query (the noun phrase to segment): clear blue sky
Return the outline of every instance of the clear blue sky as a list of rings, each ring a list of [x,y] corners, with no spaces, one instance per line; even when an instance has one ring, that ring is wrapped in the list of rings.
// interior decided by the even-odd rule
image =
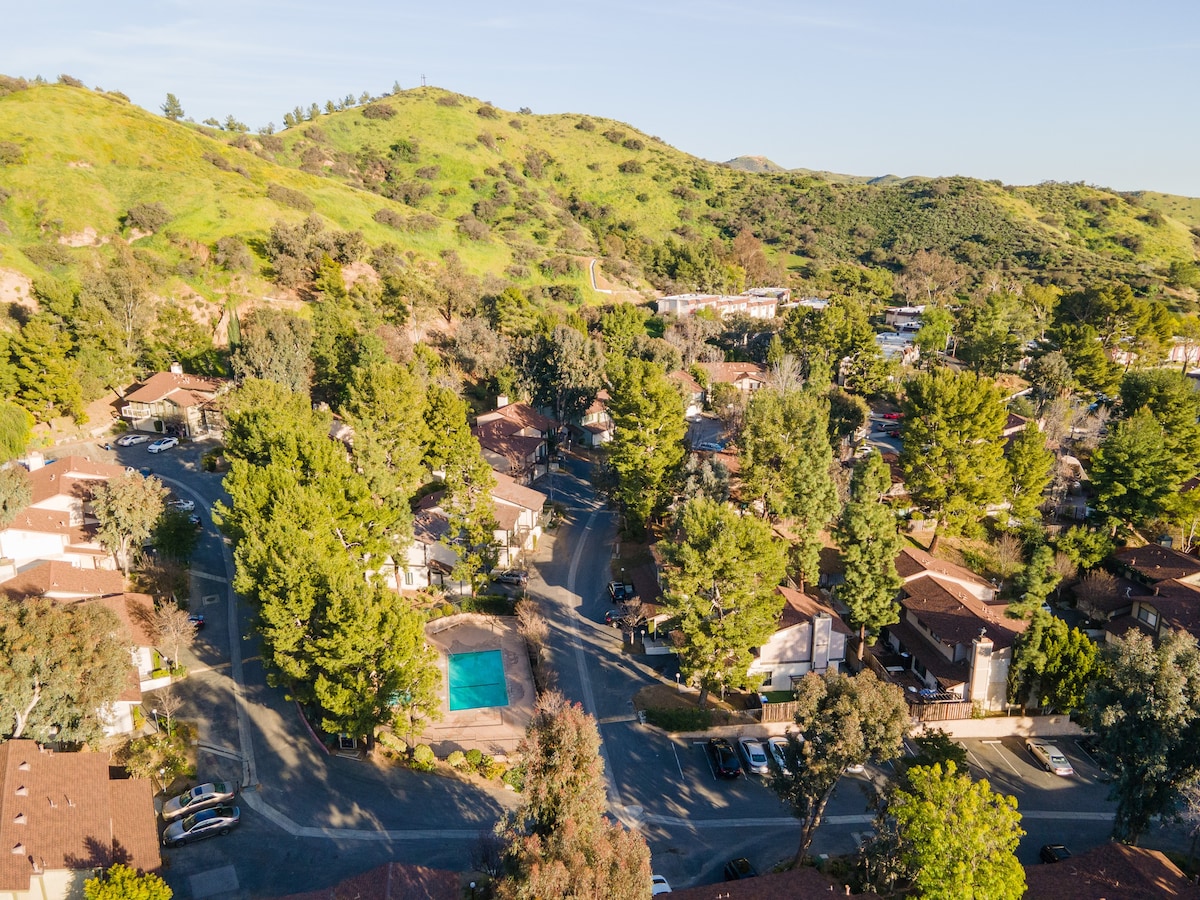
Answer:
[[[428,83],[493,102],[506,109],[586,113],[619,119],[694,155],[717,161],[743,155],[765,155],[781,165],[869,175],[966,175],[1024,185],[1045,180],[1084,181],[1123,190],[1146,188],[1200,197],[1200,97],[1200,4],[1190,0],[990,0],[740,0],[643,0],[636,2],[413,0],[295,0],[126,0],[116,3],[22,0],[5,11],[5,43],[0,72],[31,77],[69,73],[90,85],[126,92],[138,105],[157,111],[170,91],[196,120],[232,114],[252,127],[281,122],[284,111],[331,99]]]

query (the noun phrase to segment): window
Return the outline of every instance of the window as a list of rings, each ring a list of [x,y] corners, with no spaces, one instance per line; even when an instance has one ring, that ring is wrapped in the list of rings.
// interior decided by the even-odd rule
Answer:
[[[765,687],[770,687],[773,682],[773,671],[768,671],[763,673],[762,686]]]
[[[414,574],[410,571],[405,571],[404,575],[404,579],[405,585],[410,586],[414,585]]]
[[[1143,604],[1139,606],[1137,618],[1152,628],[1156,628],[1158,621],[1158,615],[1156,610],[1152,607]]]

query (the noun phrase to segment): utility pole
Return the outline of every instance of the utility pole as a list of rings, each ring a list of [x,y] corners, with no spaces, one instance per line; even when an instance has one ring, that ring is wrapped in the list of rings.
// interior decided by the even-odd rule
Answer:
[[[426,86],[426,77],[423,73],[421,77],[422,79],[422,87]]]

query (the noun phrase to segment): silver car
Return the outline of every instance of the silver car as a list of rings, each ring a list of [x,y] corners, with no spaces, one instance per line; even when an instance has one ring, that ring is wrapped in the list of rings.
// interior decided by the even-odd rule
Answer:
[[[768,759],[762,742],[754,738],[744,737],[738,740],[747,766],[747,770],[755,774],[765,775],[769,773]]]
[[[1063,776],[1072,776],[1074,772],[1072,765],[1056,746],[1039,740],[1030,739],[1026,741],[1026,747],[1043,768],[1056,775]]]
[[[169,800],[163,805],[162,816],[166,822],[232,800],[236,793],[236,787],[230,784],[221,782],[202,784],[183,794]]]
[[[173,822],[163,831],[162,842],[167,847],[180,847],[188,843],[219,835],[226,835],[240,823],[240,808],[227,806],[203,810],[184,819]]]

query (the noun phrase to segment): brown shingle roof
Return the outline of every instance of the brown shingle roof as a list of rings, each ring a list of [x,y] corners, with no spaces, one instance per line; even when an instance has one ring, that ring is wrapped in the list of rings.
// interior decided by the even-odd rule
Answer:
[[[785,586],[777,586],[776,591],[785,599],[777,627],[777,631],[812,620],[817,613],[825,613],[833,618],[833,629],[849,636],[854,636],[852,632],[835,611],[809,595]]]
[[[989,605],[977,599],[955,584],[928,574],[905,583],[902,589],[906,596],[901,602],[904,609],[912,613],[946,645],[970,644],[979,635],[981,628],[998,649],[1011,647],[1016,635],[1028,628],[1028,621],[1006,617],[1003,604]]]
[[[1190,882],[1162,852],[1110,842],[1056,864],[1026,866],[1027,897],[1043,900],[1142,900],[1146,898],[1200,898],[1200,888]]]
[[[392,862],[343,881],[332,887],[287,896],[278,900],[462,900],[463,886],[457,873],[420,866]]]
[[[103,481],[123,475],[125,470],[124,466],[93,462],[81,456],[69,456],[54,461],[28,474],[32,494],[31,505],[36,505],[58,495],[77,496],[90,494],[90,487],[97,481]]]
[[[927,672],[933,676],[942,688],[949,689],[966,683],[969,676],[969,667],[967,661],[951,662],[936,648],[931,645],[929,639],[918,629],[905,620],[886,627],[890,634],[900,641],[906,651],[916,656],[925,667]]]
[[[125,580],[121,572],[112,570],[80,568],[63,561],[39,561],[0,585],[0,592],[12,598],[42,596],[54,592],[96,597],[122,593],[125,588]]]
[[[685,370],[681,369],[669,373],[666,377],[680,385],[689,395],[696,395],[702,393],[702,388],[692,375]]]
[[[828,900],[832,897],[847,896],[846,888],[842,882],[835,881],[812,868],[807,867],[783,872],[764,874],[756,877],[718,884],[711,884],[673,891],[671,897],[680,900],[713,900],[718,897],[733,900]]]
[[[0,848],[0,891],[29,891],[34,864],[44,869],[88,869],[121,859],[136,868],[149,871],[161,866],[151,783],[143,779],[110,780],[108,755],[96,753],[54,753],[41,751],[33,740],[14,740],[0,744]],[[7,852],[20,844],[22,852]]]
[[[125,401],[152,403],[167,398],[181,407],[198,405],[209,399],[219,391],[225,382],[192,375],[167,372],[158,372],[125,397]]]
[[[516,466],[526,463],[528,459],[536,453],[543,443],[544,438],[518,435],[511,423],[503,420],[494,420],[476,425],[471,431],[482,447],[507,459]]]
[[[1140,598],[1143,605],[1153,606],[1170,626],[1176,629],[1187,631],[1194,635],[1200,635],[1200,587],[1176,580],[1162,581],[1156,585],[1157,595]]]
[[[532,488],[519,484],[511,477],[502,473],[495,473],[495,485],[492,492],[494,497],[528,510],[542,511],[548,496]]]
[[[757,364],[749,362],[716,362],[712,363],[698,363],[708,374],[713,383],[724,383],[733,384],[745,378],[749,378],[763,383],[767,382],[767,372],[765,368]]]
[[[943,575],[980,586],[993,591],[995,586],[971,570],[934,556],[923,550],[913,547],[904,547],[896,558],[896,569],[901,578],[907,579],[926,572]]]
[[[1186,578],[1200,573],[1200,560],[1178,551],[1155,544],[1150,544],[1140,547],[1122,549],[1112,554],[1119,562],[1152,582]]]
[[[111,610],[126,628],[128,637],[136,647],[154,647],[158,639],[153,625],[154,605],[153,599],[149,595],[137,593],[123,593],[118,595],[99,598],[85,602],[102,605]]]
[[[547,433],[555,430],[556,424],[553,420],[539,413],[527,403],[520,402],[510,404],[482,415],[479,419],[485,421],[494,420],[493,417],[498,416],[521,429],[530,428],[542,433]]]

